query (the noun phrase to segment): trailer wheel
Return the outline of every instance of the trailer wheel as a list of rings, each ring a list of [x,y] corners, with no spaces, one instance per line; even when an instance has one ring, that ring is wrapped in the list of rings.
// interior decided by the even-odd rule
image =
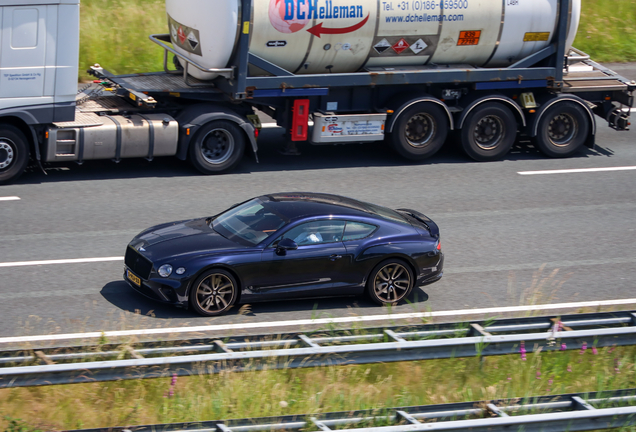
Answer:
[[[477,161],[490,161],[502,159],[510,150],[516,137],[517,127],[516,120],[510,109],[500,103],[488,102],[477,106],[466,118],[461,131],[461,140],[463,149],[468,156]]]
[[[432,156],[441,148],[446,140],[449,128],[447,115],[440,107],[432,103],[421,103],[407,109],[400,115],[395,124],[394,129],[390,136],[391,143],[396,151],[405,158],[412,160],[422,160]]]
[[[0,124],[0,184],[5,184],[14,181],[23,173],[27,166],[29,158],[29,147],[27,139],[21,131],[13,126],[5,124]]]
[[[539,121],[537,131],[536,142],[541,152],[550,157],[569,157],[578,151],[585,142],[589,131],[589,117],[582,107],[576,103],[568,101],[564,101],[555,104],[546,110]]]
[[[229,170],[235,166],[240,160],[244,152],[245,146],[245,136],[243,132],[236,123],[229,121],[219,120],[208,123],[199,130],[189,149],[189,153],[190,161],[196,169],[205,174],[214,174]]]

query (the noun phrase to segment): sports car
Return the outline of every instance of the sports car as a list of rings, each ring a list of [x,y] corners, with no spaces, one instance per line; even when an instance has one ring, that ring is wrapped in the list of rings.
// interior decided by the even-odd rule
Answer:
[[[133,289],[155,300],[192,309],[202,316],[215,316],[226,312],[235,304],[270,300],[336,296],[351,296],[366,293],[376,304],[395,304],[406,298],[415,287],[435,282],[441,278],[444,258],[441,248],[439,228],[433,221],[418,211],[407,209],[395,210],[341,196],[315,193],[278,193],[256,197],[236,205],[215,216],[158,225],[141,232],[126,246],[124,278]]]

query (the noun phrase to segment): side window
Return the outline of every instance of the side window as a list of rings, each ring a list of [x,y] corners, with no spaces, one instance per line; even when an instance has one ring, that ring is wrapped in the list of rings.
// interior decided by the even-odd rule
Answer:
[[[373,233],[377,228],[376,226],[358,222],[347,222],[344,234],[343,241],[348,241],[361,239],[366,237]]]
[[[345,225],[345,221],[338,221],[324,220],[305,223],[298,226],[285,233],[281,238],[289,238],[295,241],[300,246],[306,245],[338,242],[342,241],[343,233]]]

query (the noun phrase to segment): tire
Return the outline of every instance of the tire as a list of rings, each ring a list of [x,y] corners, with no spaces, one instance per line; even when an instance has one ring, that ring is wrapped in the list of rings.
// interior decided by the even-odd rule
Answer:
[[[213,121],[203,126],[198,132],[192,143],[190,144],[189,153],[190,160],[193,166],[203,174],[215,174],[232,169],[240,160],[244,153],[246,137],[242,129],[235,122],[219,120],[221,121]]]
[[[195,280],[189,295],[189,301],[191,306],[199,315],[206,316],[215,316],[220,315],[229,310],[236,301],[238,294],[238,285],[233,275],[226,271],[221,269],[213,269],[205,272]]]
[[[442,108],[433,103],[420,103],[405,110],[396,121],[393,131],[390,136],[390,141],[395,150],[404,158],[415,161],[429,158],[439,151],[445,142],[448,135],[449,127],[448,117]]]
[[[569,101],[563,101],[555,104],[545,111],[539,121],[537,131],[536,142],[541,152],[550,157],[561,158],[568,157],[580,150],[587,138],[590,126],[589,116],[579,104]]]
[[[415,283],[415,279],[412,271],[409,266],[404,261],[397,259],[390,259],[382,262],[375,267],[371,273],[367,282],[367,293],[371,300],[380,305],[392,304],[396,304],[409,295],[412,290]]]
[[[510,150],[515,141],[517,130],[517,122],[510,109],[500,103],[488,102],[477,106],[469,113],[464,122],[461,132],[461,141],[463,150],[468,156],[477,161],[492,161],[502,159]]]
[[[0,184],[6,184],[16,180],[22,174],[26,168],[29,160],[29,145],[27,140],[23,133],[16,127],[2,123],[0,126]]]

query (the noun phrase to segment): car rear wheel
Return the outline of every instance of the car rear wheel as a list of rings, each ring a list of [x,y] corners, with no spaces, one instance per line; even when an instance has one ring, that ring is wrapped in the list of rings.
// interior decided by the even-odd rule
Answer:
[[[214,269],[205,272],[196,280],[191,291],[189,300],[192,307],[198,314],[205,316],[216,316],[224,313],[231,308],[237,298],[238,290],[238,286],[234,277],[227,271],[220,269]]]
[[[410,294],[415,282],[413,273],[407,264],[400,260],[394,259],[389,259],[377,265],[371,273],[367,283],[367,293],[374,302],[381,305],[390,304],[396,304]]]

